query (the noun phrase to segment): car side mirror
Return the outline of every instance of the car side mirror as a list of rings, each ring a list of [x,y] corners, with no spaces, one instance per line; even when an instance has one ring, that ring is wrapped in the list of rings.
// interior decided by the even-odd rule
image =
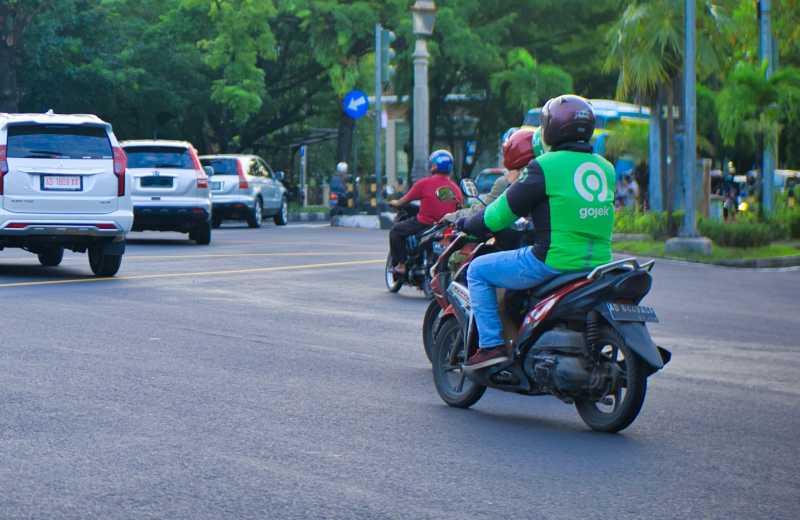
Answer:
[[[461,180],[460,185],[462,192],[468,197],[473,198],[477,198],[479,194],[476,184],[471,179],[465,178]]]
[[[281,182],[283,182],[285,178],[285,172],[283,171],[276,171],[275,174],[276,179]]]
[[[203,169],[205,172],[208,177],[209,175],[209,177],[214,175],[214,168],[211,166],[204,166]]]

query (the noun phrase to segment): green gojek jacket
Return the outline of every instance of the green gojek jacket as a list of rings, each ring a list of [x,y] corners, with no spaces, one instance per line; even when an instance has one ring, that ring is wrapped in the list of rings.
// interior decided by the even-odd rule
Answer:
[[[569,143],[542,155],[532,161],[527,168],[525,174],[502,195],[480,213],[469,218],[463,225],[465,231],[480,236],[505,229],[519,218],[527,216],[533,221],[535,237],[533,251],[537,258],[552,268],[562,272],[588,270],[612,260],[611,245],[614,216],[614,191],[616,176],[613,166],[602,156],[592,153],[591,145],[586,143]]]

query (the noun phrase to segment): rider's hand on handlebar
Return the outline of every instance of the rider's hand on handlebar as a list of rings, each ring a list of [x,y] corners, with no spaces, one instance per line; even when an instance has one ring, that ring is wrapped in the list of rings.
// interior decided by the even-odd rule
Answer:
[[[401,206],[400,205],[399,200],[392,200],[388,202],[389,205],[396,208]]]

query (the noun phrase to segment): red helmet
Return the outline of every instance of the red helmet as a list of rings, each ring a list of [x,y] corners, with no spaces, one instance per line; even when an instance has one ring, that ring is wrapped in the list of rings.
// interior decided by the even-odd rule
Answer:
[[[534,157],[532,142],[534,132],[534,128],[522,128],[513,133],[503,144],[503,160],[505,168],[509,170],[513,170],[520,169],[526,166]]]
[[[549,100],[542,109],[541,119],[542,137],[545,145],[552,148],[561,144],[571,142],[589,142],[592,137],[595,126],[595,116],[591,104],[584,98],[574,95],[563,95]]]

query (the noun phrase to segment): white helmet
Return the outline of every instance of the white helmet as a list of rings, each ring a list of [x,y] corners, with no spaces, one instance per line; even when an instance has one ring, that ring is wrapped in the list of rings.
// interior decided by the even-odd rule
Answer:
[[[339,162],[336,167],[336,169],[337,173],[342,174],[347,174],[348,172],[348,164],[345,162]]]

